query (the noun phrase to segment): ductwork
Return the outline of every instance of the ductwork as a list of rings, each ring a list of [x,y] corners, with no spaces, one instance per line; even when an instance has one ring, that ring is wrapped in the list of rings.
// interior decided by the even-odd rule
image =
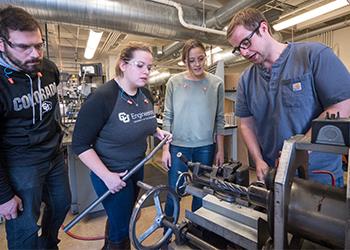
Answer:
[[[138,35],[155,37],[172,40],[185,40],[193,37],[193,30],[185,28],[179,22],[176,8],[146,0],[120,0],[116,1],[106,0],[88,0],[84,1],[64,0],[3,0],[0,4],[0,9],[9,5],[21,7],[25,9],[34,16],[39,19],[49,22],[70,24],[103,30],[116,31],[131,33]],[[193,7],[182,6],[185,21],[193,25],[201,25],[202,21],[202,14]],[[228,44],[224,37],[219,40],[217,35],[201,32],[197,32],[195,37],[204,42],[214,44]]]
[[[163,51],[162,55],[158,56],[157,57],[158,60],[165,60],[170,58],[177,54],[182,48],[184,44],[184,42],[174,42],[164,48]],[[178,57],[179,55],[175,56]]]
[[[244,8],[255,6],[259,6],[269,1],[270,0],[249,0],[245,1],[231,1],[227,4],[221,8],[213,12],[209,12],[206,17],[209,18],[206,23],[206,27],[211,27],[211,28],[215,27],[222,30],[224,27],[230,20],[235,13]],[[183,44],[182,42],[175,42],[167,47],[163,54],[157,58],[160,60],[163,60],[169,58],[169,56],[174,54],[177,51],[182,48]],[[213,43],[216,44],[218,43]]]
[[[166,0],[151,0],[151,1],[163,4],[174,7],[178,10],[178,18],[182,26],[196,31],[209,33],[214,34],[221,36],[225,36],[227,32],[220,30],[208,28],[204,26],[195,25],[188,23],[184,20],[183,10],[182,5],[174,1]]]
[[[327,26],[323,28],[319,29],[306,33],[299,35],[295,37],[289,37],[289,39],[295,41],[299,41],[305,39],[325,33],[331,31],[344,28],[350,26],[350,20],[347,20],[336,24],[330,25],[332,26]]]
[[[146,0],[88,0],[84,1],[62,0],[3,0],[0,4],[0,9],[10,4],[16,6],[24,8],[37,18],[49,22],[70,24],[111,31],[117,31],[172,40],[186,40],[193,37],[193,30],[183,27],[179,20],[176,8]],[[244,8],[254,6],[259,6],[269,1],[267,0],[248,0],[244,1],[229,1],[229,3],[215,12],[210,12],[207,17],[206,27],[215,27],[221,29],[226,25],[234,13]],[[200,26],[202,23],[202,14],[197,9],[186,6],[182,6],[185,21],[190,24]],[[222,45],[229,45],[224,37],[218,37],[217,35],[201,32],[197,32],[195,37],[206,43]]]
[[[267,3],[268,2],[270,2],[270,0],[249,0],[245,1],[230,1],[223,7],[213,12],[209,12],[207,16],[206,26],[209,27],[214,27],[218,29],[223,29],[227,24],[233,16],[234,14],[240,10],[245,8],[252,7],[260,6]]]
[[[151,75],[148,81],[148,84],[153,85],[162,84],[166,82],[167,82],[167,80],[171,77],[171,73],[169,71],[166,71],[162,72],[156,75],[152,76]]]

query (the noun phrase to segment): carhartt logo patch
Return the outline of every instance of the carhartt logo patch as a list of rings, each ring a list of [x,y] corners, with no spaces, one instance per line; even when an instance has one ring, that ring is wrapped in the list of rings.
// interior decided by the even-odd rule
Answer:
[[[297,82],[292,84],[292,89],[294,92],[299,91],[303,90],[302,89],[302,85],[301,82]]]

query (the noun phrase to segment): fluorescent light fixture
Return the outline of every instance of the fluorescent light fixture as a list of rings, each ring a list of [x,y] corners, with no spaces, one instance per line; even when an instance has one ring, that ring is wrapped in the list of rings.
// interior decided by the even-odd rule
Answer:
[[[273,25],[274,30],[278,31],[295,25],[301,23],[319,16],[335,10],[343,7],[350,4],[348,0],[336,0],[334,1],[329,3],[299,15],[289,19]]]
[[[85,51],[84,56],[87,59],[92,59],[94,55],[100,41],[102,36],[103,32],[94,32],[94,31],[90,29],[89,35]]]

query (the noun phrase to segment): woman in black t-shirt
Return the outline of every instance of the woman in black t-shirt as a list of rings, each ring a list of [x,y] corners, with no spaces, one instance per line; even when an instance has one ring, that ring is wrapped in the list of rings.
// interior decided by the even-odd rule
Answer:
[[[106,238],[104,249],[130,249],[128,226],[134,204],[138,195],[137,181],[143,179],[143,168],[136,172],[125,182],[121,179],[127,172],[144,158],[147,146],[146,137],[152,134],[161,140],[168,133],[158,128],[149,92],[144,87],[148,79],[151,69],[153,60],[151,50],[142,43],[133,43],[124,49],[119,56],[116,67],[116,77],[99,88],[89,97],[80,110],[73,136],[73,149],[82,161],[86,165],[92,170],[91,177],[94,188],[99,197],[109,189],[112,194],[102,202],[108,217],[107,223]]]

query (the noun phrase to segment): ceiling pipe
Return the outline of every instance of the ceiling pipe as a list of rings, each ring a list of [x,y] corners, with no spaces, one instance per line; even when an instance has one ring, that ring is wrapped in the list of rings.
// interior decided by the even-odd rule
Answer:
[[[184,44],[184,42],[177,42],[179,41],[172,43],[164,48],[162,54],[156,56],[158,60],[166,60],[170,58],[179,53],[179,52],[182,48]]]
[[[326,27],[309,32],[303,32],[303,34],[293,37],[289,37],[289,39],[291,39],[294,41],[298,41],[312,37],[330,31],[336,30],[350,26],[350,20],[347,20],[330,26],[326,26]]]
[[[207,17],[211,16],[206,22],[206,27],[215,27],[219,29],[223,29],[226,24],[228,23],[235,13],[244,8],[255,6],[259,6],[266,3],[271,0],[248,0],[246,1],[229,1],[229,3],[217,10],[213,12],[208,12]],[[168,58],[180,50],[183,46],[184,42],[175,42],[170,45],[165,49],[164,48],[163,54],[157,57],[158,60],[163,60]],[[150,0],[153,1],[162,1],[160,0]]]
[[[209,27],[214,27],[218,29],[223,29],[231,19],[235,13],[244,8],[260,6],[267,3],[268,2],[270,2],[270,0],[247,0],[245,1],[229,1],[226,5],[219,9],[208,13],[207,16],[206,26]],[[226,36],[226,31],[225,34]]]
[[[161,84],[167,82],[167,80],[171,77],[171,73],[168,71],[164,71],[157,74],[149,77],[148,84],[153,85]]]
[[[173,1],[165,0],[151,0],[151,1],[166,5],[171,6],[176,8],[178,12],[178,17],[181,24],[183,26],[189,29],[195,30],[203,32],[210,33],[222,36],[226,36],[226,32],[224,31],[213,29],[195,25],[190,24],[185,22],[184,17],[183,9],[181,5],[182,4],[177,3]]]
[[[0,3],[0,9],[10,5],[21,7],[37,18],[49,22],[76,25],[99,30],[116,31],[171,40],[185,40],[193,38],[193,30],[185,27],[179,21],[177,9],[166,5],[144,0],[120,0],[116,1],[104,0],[91,0],[83,1],[61,0],[2,0]],[[202,22],[202,15],[197,9],[187,6],[181,6],[183,19],[188,24],[195,26],[199,26]],[[196,33],[196,37],[200,40],[206,43],[221,45],[226,45],[228,44],[225,38],[216,34],[210,34],[204,31]]]
[[[261,5],[270,0],[249,0],[247,1],[231,1],[227,4],[221,8],[213,12],[208,13],[207,16],[211,17],[206,23],[206,27],[215,27],[221,29],[223,29],[226,23],[229,22],[233,15],[237,12],[243,8],[250,7],[254,5]],[[179,51],[183,46],[185,42],[175,42],[168,46],[163,50],[163,54],[157,57],[158,60],[164,60],[168,58]],[[150,0],[153,1],[162,2],[164,1],[158,0]]]

